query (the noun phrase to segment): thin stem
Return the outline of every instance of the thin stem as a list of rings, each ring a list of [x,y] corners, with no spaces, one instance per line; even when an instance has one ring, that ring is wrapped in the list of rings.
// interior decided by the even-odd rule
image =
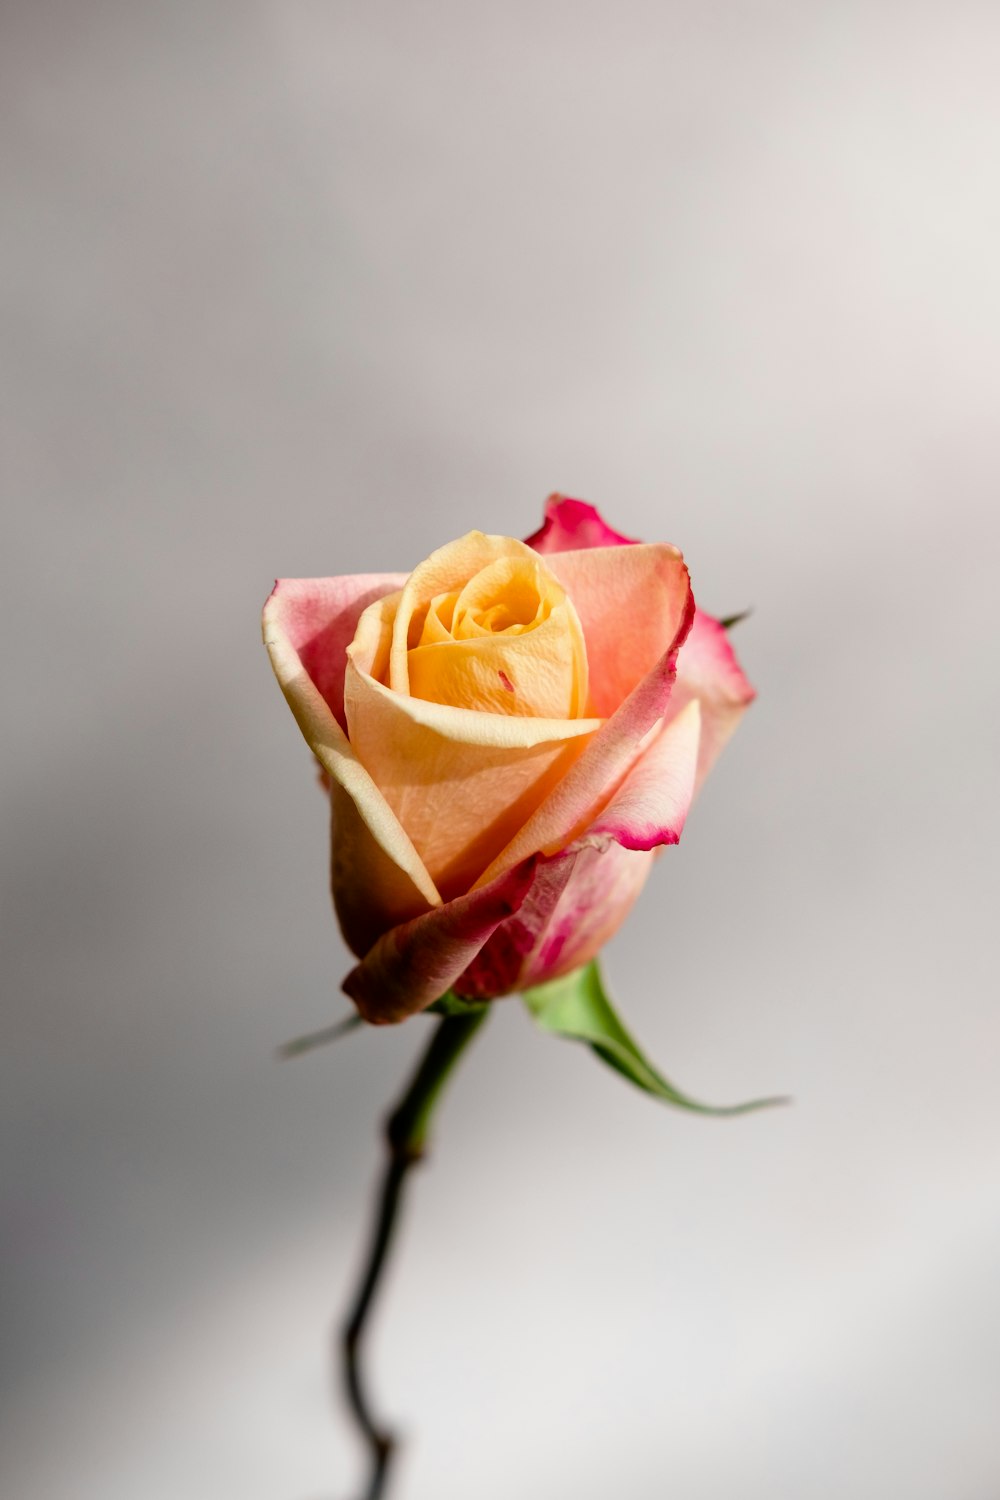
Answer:
[[[433,1111],[450,1071],[487,1014],[487,1007],[463,1016],[446,1016],[438,1024],[428,1048],[405,1094],[387,1121],[386,1136],[389,1151],[382,1181],[377,1211],[365,1266],[350,1315],[343,1329],[341,1347],[346,1391],[351,1410],[368,1446],[371,1460],[369,1483],[363,1500],[382,1500],[396,1441],[392,1433],[373,1416],[360,1364],[366,1323],[394,1237],[404,1182],[410,1169],[423,1158]]]

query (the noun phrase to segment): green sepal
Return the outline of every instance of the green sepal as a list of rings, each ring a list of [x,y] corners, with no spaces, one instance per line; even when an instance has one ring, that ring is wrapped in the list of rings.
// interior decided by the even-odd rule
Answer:
[[[559,1036],[588,1043],[599,1058],[645,1092],[680,1108],[711,1116],[733,1116],[788,1102],[786,1097],[768,1097],[730,1106],[710,1106],[694,1100],[677,1089],[650,1064],[618,1018],[605,991],[597,962],[592,962],[565,976],[524,992],[523,998],[529,1012],[541,1029]]]
[[[488,1002],[467,1000],[457,995],[453,991],[448,991],[426,1009],[426,1013],[452,1017],[465,1017],[479,1014],[487,1008]]]
[[[749,617],[753,612],[752,608],[748,608],[740,612],[720,619],[719,623],[724,630],[728,631]]]
[[[303,1055],[338,1040],[343,1036],[365,1024],[360,1014],[352,1013],[341,1020],[317,1031],[296,1037],[277,1048],[277,1056],[286,1060]]]

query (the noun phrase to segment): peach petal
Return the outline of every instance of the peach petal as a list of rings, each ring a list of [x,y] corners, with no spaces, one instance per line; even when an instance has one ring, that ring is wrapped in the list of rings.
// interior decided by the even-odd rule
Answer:
[[[596,733],[581,756],[504,849],[485,870],[478,883],[485,884],[533,853],[552,854],[565,848],[587,828],[617,790],[646,745],[646,737],[667,714],[675,678],[677,657],[689,630],[694,612],[694,604],[689,589],[675,635],[668,648],[619,708]]]
[[[614,548],[602,547],[554,554],[548,561],[552,571],[571,599],[580,619],[586,645],[592,712],[603,717],[612,715],[676,639],[691,598],[690,580],[680,551],[666,544],[636,544]]]
[[[408,872],[395,850],[391,854],[376,837],[359,804],[338,780],[331,780],[329,788],[331,837],[330,848],[331,889],[335,911],[344,940],[352,953],[361,958],[388,929],[441,905],[441,897],[426,872],[421,884]]]
[[[405,697],[386,688],[352,658],[347,671],[345,698],[351,742],[415,847],[445,900],[471,887],[487,865],[512,839],[542,800],[558,786],[600,726],[599,719],[555,720],[482,713]]]
[[[535,862],[527,861],[484,889],[466,894],[385,933],[347,977],[342,986],[366,1020],[376,1025],[397,1022],[426,1008],[450,989],[500,924],[517,911],[531,887]]]

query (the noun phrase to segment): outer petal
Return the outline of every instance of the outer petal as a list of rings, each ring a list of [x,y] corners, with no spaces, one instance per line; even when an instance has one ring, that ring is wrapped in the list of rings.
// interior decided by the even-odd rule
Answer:
[[[691,700],[697,699],[701,705],[702,731],[696,787],[696,792],[755,695],[755,691],[744,675],[729,641],[728,634],[716,619],[698,610],[690,633],[679,655],[676,685],[670,707],[670,715],[679,714]]]
[[[531,888],[517,913],[501,924],[454,986],[459,993],[470,998],[491,998],[560,975],[590,960],[621,925],[649,874],[653,848],[678,842],[692,797],[698,749],[700,714],[695,702],[669,725],[657,728],[652,740],[608,806],[569,848],[539,861]]]
[[[344,981],[343,987],[367,1021],[377,1024],[396,1022],[426,1008],[449,989],[501,923],[517,912],[532,884],[535,863],[529,860],[484,889],[461,897],[385,933]]]
[[[581,623],[587,650],[592,711],[603,717],[610,716],[653,667],[677,636],[691,597],[689,577],[680,551],[666,544],[637,544],[615,548],[602,546],[580,551],[566,551],[552,557],[548,565],[573,602]]]
[[[604,521],[595,506],[554,493],[546,500],[546,518],[541,528],[525,540],[527,545],[544,554],[598,547],[633,545],[633,540],[612,530]]]
[[[484,713],[409,698],[384,686],[381,680],[392,634],[395,597],[368,611],[351,648],[345,687],[345,703],[352,746],[405,829],[445,900],[469,889],[493,858],[508,844],[549,791],[560,784],[600,724],[598,719],[554,720]],[[521,861],[507,861],[504,871]]]
[[[331,707],[304,664],[316,640],[338,620],[337,605],[344,606],[349,590],[330,590],[329,585],[356,583],[360,580],[317,580],[318,599],[309,605],[312,582],[280,580],[264,608],[263,636],[276,676],[307,743],[333,782],[337,783],[355,810],[343,835],[339,858],[341,866],[349,869],[352,882],[365,889],[373,911],[385,901],[385,925],[440,904],[440,895],[398,819],[354,751]],[[314,659],[332,660],[335,653],[315,648]],[[355,603],[366,591],[355,590]]]
[[[678,842],[693,798],[701,735],[700,704],[695,699],[678,715],[657,729],[651,741],[611,800],[580,838],[602,849],[611,841],[627,849],[646,851]]]
[[[361,613],[375,600],[396,592],[404,586],[407,575],[371,574],[318,579],[279,579],[265,606],[263,619],[265,641],[280,634],[297,654],[302,666],[342,728],[346,730],[343,701],[346,649],[353,639]]]
[[[330,783],[331,842],[330,847],[331,888],[334,906],[345,942],[356,956],[363,956],[384,932],[428,910],[440,908],[441,899],[425,869],[420,885],[400,861],[397,847],[391,853],[372,831],[370,807],[367,822],[362,811],[363,799],[356,800],[337,779]]]
[[[690,628],[695,606],[688,587],[675,635],[659,659],[613,715],[594,736],[584,753],[479,879],[483,885],[533,853],[553,854],[565,848],[586,830],[615,793],[647,744],[646,738],[667,713],[674,682],[677,656]]]
[[[634,903],[650,871],[654,854],[627,850],[611,842],[604,850],[582,840],[567,850],[539,862],[531,890],[517,913],[500,925],[462,975],[452,982],[457,993],[469,999],[492,999],[559,976],[590,961],[618,929]]]

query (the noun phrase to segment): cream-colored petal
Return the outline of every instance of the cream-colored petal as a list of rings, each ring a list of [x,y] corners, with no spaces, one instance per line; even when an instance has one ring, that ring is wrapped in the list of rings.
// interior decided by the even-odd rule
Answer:
[[[431,909],[440,909],[441,901],[428,875],[420,888],[398,859],[398,843],[391,855],[376,838],[358,803],[337,780],[330,780],[331,839],[330,850],[331,889],[336,913],[347,947],[361,958],[385,932]],[[436,899],[427,899],[432,890]]]
[[[411,916],[442,900],[423,862],[386,799],[349,742],[331,708],[303,664],[299,648],[289,632],[303,616],[301,588],[284,588],[281,580],[265,606],[262,631],[273,669],[304,738],[323,768],[341,788],[357,812],[355,832],[348,835],[355,865],[351,878],[365,890],[373,910],[379,910],[380,884],[385,884],[386,860],[393,871],[388,903],[395,913],[409,907]]]

